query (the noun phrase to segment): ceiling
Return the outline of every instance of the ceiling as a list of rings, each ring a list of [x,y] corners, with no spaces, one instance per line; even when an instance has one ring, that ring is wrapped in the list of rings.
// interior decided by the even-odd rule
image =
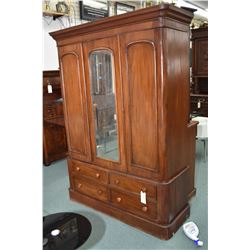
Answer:
[[[191,4],[204,10],[208,9],[208,1],[203,1],[189,0],[183,0],[186,2]]]

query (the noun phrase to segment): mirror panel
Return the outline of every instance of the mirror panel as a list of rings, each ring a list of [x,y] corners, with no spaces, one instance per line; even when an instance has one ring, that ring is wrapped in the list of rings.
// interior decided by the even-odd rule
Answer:
[[[90,68],[91,89],[92,103],[92,109],[94,114],[95,134],[95,138],[97,157],[115,161],[119,161],[117,123],[115,90],[114,77],[113,54],[108,50],[99,50],[91,53],[89,58]]]

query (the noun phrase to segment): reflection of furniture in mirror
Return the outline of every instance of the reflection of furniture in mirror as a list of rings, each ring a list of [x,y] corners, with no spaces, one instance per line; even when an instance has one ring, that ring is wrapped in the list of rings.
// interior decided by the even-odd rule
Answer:
[[[60,78],[60,74],[58,70],[52,70],[50,71],[43,71],[43,161],[46,166],[50,165],[53,161],[61,159],[66,157],[67,153],[67,148],[66,135],[64,121],[62,99],[61,93]]]
[[[97,151],[97,155],[106,158],[110,158],[114,160],[118,160],[118,149],[116,127],[116,112],[115,103],[114,86],[112,72],[113,65],[112,58],[112,53],[108,50],[101,50],[99,51],[95,51],[90,54],[91,88],[93,107],[95,122],[96,143]]]
[[[193,14],[169,4],[163,4],[104,19],[98,21],[51,33],[57,43],[61,69],[64,100],[65,120],[68,135],[69,156],[70,198],[76,200],[117,218],[129,224],[163,239],[170,239],[189,215],[189,198],[195,194],[194,177],[196,122],[190,122],[189,117],[189,27]]]
[[[192,81],[191,88],[190,103],[190,107],[191,115],[196,115],[208,117],[208,27],[204,28],[194,29],[192,31]]]

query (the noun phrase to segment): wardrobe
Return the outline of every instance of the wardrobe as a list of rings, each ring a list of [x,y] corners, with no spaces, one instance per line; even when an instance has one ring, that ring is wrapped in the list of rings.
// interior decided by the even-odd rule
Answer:
[[[69,153],[68,166],[70,185],[69,190],[70,198],[116,218],[132,226],[163,239],[170,239],[190,214],[189,199],[195,194],[194,179],[196,123],[189,120],[189,43],[190,23],[193,17],[192,13],[169,4],[163,4],[120,15],[111,17],[50,33],[57,43],[60,68],[66,129]]]

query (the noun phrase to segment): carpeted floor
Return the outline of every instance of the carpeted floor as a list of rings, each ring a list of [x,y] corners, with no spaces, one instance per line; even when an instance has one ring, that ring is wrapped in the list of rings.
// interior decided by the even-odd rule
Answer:
[[[69,183],[66,160],[62,160],[54,163],[47,167],[43,166],[43,215],[61,212],[72,212],[81,214],[88,218],[92,225],[92,232],[87,242],[78,249],[136,249],[157,249],[174,250],[197,249],[193,242],[185,236],[181,228],[177,232],[169,241],[162,240],[138,230],[111,217],[86,206],[72,201],[69,198],[68,191]],[[192,198],[190,202],[191,210],[191,214],[187,221],[193,221],[198,225],[200,232],[199,237],[204,243],[203,247],[198,248],[201,249],[208,249],[208,169],[207,162],[204,162],[203,153],[203,143],[197,140],[195,187],[196,185],[197,191],[196,196]]]

